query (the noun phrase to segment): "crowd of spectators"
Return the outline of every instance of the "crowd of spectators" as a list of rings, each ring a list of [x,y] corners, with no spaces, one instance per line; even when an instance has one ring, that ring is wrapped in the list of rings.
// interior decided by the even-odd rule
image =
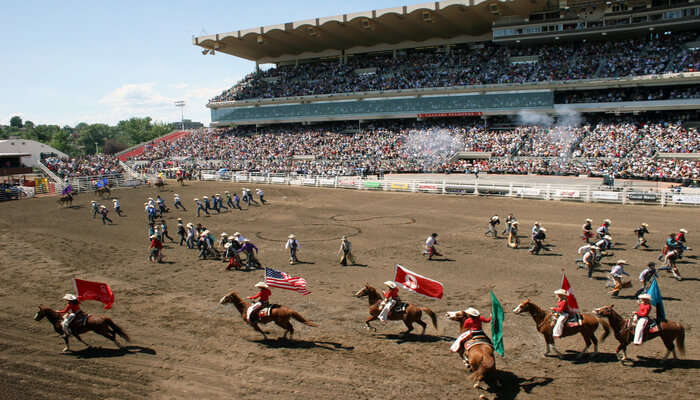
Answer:
[[[669,35],[659,34],[643,38],[618,41],[595,41],[506,46],[492,43],[485,43],[457,46],[449,49],[414,49],[397,51],[396,57],[391,53],[350,56],[345,64],[335,60],[280,66],[251,74],[210,101],[213,102],[368,91],[491,84],[513,84],[549,81],[565,81],[592,78],[606,78],[700,70],[700,52],[683,46],[697,39],[696,31]]]
[[[46,167],[58,176],[62,178],[85,176],[107,176],[121,174],[123,170],[116,157],[104,154],[98,154],[77,158],[72,158],[68,159],[53,157],[43,159],[42,162]]]
[[[555,93],[555,104],[590,103],[621,102],[626,101],[644,101],[678,99],[695,99],[700,98],[700,86],[696,85],[691,86],[667,87],[645,87],[618,89],[606,89],[574,91],[559,92]]]
[[[657,159],[658,153],[700,153],[700,137],[696,129],[686,129],[679,123],[652,121],[641,116],[627,119],[587,121],[578,126],[555,125],[549,126],[527,126],[517,122],[492,124],[478,118],[448,118],[444,119],[376,121],[360,126],[344,123],[334,123],[314,125],[284,125],[273,127],[229,129],[202,129],[171,143],[162,142],[148,148],[146,152],[130,161],[137,170],[155,171],[170,168],[185,168],[189,170],[217,170],[324,175],[355,175],[364,173],[439,172],[472,172],[476,169],[493,173],[578,175],[583,174],[600,175],[605,174],[646,179],[654,178],[675,179],[700,179],[700,162]],[[483,160],[454,160],[455,153],[464,152],[484,152]]]

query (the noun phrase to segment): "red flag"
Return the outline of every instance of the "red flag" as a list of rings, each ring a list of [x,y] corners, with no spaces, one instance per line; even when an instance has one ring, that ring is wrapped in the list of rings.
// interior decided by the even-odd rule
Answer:
[[[75,278],[73,279],[76,295],[82,300],[95,300],[105,304],[104,309],[110,309],[114,301],[114,296],[110,287],[106,283],[87,281]]]
[[[394,281],[399,284],[404,288],[410,291],[430,297],[441,299],[443,295],[443,287],[441,283],[415,273],[397,264],[396,263]]]
[[[580,310],[576,299],[570,284],[566,277],[563,271],[563,275],[561,288],[567,291],[570,294],[567,296],[567,300],[569,308],[575,312],[580,312]]]

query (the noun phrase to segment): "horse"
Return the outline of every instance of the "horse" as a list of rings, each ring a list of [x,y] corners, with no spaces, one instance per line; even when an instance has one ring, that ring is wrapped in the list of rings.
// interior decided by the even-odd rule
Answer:
[[[589,313],[582,313],[583,319],[582,324],[574,327],[569,327],[566,322],[563,330],[562,337],[574,335],[579,333],[583,336],[585,343],[584,348],[577,357],[578,360],[584,355],[592,343],[594,346],[594,357],[598,352],[598,339],[594,336],[599,324],[603,326],[604,332],[600,339],[602,343],[609,335],[610,331],[610,327],[607,321],[598,318],[594,315]],[[554,344],[552,317],[552,313],[543,310],[529,299],[526,299],[517,306],[513,311],[516,315],[525,312],[530,314],[535,322],[537,330],[542,334],[545,340],[545,357],[550,353],[550,345],[560,358],[562,355]]]
[[[67,207],[72,207],[72,204],[74,197],[71,193],[67,193],[59,198],[57,201],[57,204],[63,207],[69,206]]]
[[[261,333],[266,341],[267,339],[267,332],[265,332],[257,325],[273,322],[280,327],[286,330],[282,338],[286,339],[288,334],[291,340],[294,333],[294,328],[290,321],[291,317],[292,318],[308,326],[314,327],[318,327],[318,325],[307,320],[296,311],[286,307],[282,306],[273,307],[267,316],[261,317],[253,322],[247,321],[246,317],[248,308],[252,305],[239,297],[235,291],[233,291],[220,299],[219,304],[233,303],[240,313],[242,318],[252,326],[256,331]]]
[[[413,329],[413,323],[419,324],[423,329],[421,335],[424,335],[427,325],[421,319],[423,312],[427,313],[431,319],[434,327],[437,331],[437,318],[434,312],[430,309],[426,307],[420,307],[409,303],[404,312],[391,311],[388,320],[402,320],[408,329],[400,334],[409,334]],[[366,329],[376,331],[376,329],[370,325],[370,322],[377,319],[381,311],[380,305],[382,297],[375,288],[366,283],[363,288],[353,295],[358,298],[366,296],[368,297],[370,317],[365,321]]]
[[[185,178],[181,175],[180,175],[176,178],[176,182],[180,184],[181,186],[185,186],[184,179]]]
[[[632,324],[630,319],[626,320],[614,310],[613,305],[609,305],[592,310],[594,314],[601,317],[607,317],[608,321],[614,332],[614,336],[620,343],[616,350],[616,354],[619,360],[623,363],[627,358],[626,349],[629,344],[633,342],[634,336],[635,325]],[[643,336],[643,342],[649,341],[657,337],[661,337],[667,350],[663,359],[665,362],[672,352],[674,359],[677,359],[674,342],[683,356],[685,349],[684,341],[685,335],[685,329],[680,323],[672,321],[664,321],[659,324],[661,329],[654,332],[645,332]]]
[[[71,332],[79,341],[89,347],[93,347],[81,339],[80,334],[92,331],[103,336],[112,341],[121,349],[123,348],[116,338],[120,336],[129,343],[130,339],[126,332],[115,323],[108,317],[93,315],[89,315],[84,323],[81,323],[82,318],[76,317],[71,324]],[[40,305],[39,309],[34,318],[35,321],[39,321],[45,317],[52,325],[54,329],[58,334],[63,336],[66,346],[63,350],[64,353],[70,352],[69,337],[65,335],[61,324],[62,324],[64,314],[47,307]]]
[[[111,196],[111,191],[109,186],[103,186],[96,189],[95,190],[95,195],[100,197],[103,199],[107,198]]]
[[[496,378],[496,364],[493,350],[493,346],[487,343],[479,342],[468,347],[468,342],[463,344],[459,355],[472,372],[471,377],[474,389],[481,390],[480,383],[490,377]],[[466,332],[462,327],[465,320],[469,316],[463,311],[456,312],[447,312],[445,316],[449,319],[458,322],[460,326],[460,333]],[[467,355],[463,354],[466,349]]]

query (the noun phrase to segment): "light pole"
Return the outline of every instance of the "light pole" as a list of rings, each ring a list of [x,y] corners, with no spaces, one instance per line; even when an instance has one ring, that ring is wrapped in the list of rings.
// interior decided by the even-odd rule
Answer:
[[[185,101],[179,100],[181,101],[175,101],[175,106],[181,109],[181,122],[182,128],[184,131],[184,111]]]
[[[96,150],[95,154],[98,154],[99,152],[98,147],[98,143],[96,142],[94,142]]]

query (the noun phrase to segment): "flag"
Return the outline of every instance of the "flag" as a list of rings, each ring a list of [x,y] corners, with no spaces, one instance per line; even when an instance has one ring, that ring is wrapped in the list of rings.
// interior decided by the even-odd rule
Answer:
[[[62,195],[64,195],[64,196],[70,193],[72,193],[73,189],[72,185],[68,184],[62,191]]]
[[[502,307],[495,294],[491,290],[490,295],[492,304],[491,309],[492,314],[491,327],[492,340],[494,345],[494,350],[503,357],[504,355],[503,332],[504,311]]]
[[[567,298],[568,305],[571,310],[577,313],[581,312],[580,311],[579,306],[576,299],[570,284],[566,277],[563,271],[562,283],[561,288],[567,291],[569,294]]]
[[[395,274],[394,281],[407,290],[430,297],[441,299],[443,295],[443,286],[441,283],[415,273],[405,268],[398,264],[395,264]]]
[[[110,287],[105,283],[82,280],[75,278],[73,279],[76,295],[82,300],[95,300],[105,304],[104,309],[110,309],[114,301],[114,296]]]
[[[269,285],[267,286],[288,290],[296,291],[302,295],[307,295],[312,293],[306,289],[306,285],[307,283],[305,279],[300,277],[292,277],[284,272],[265,267],[265,282]]]
[[[650,304],[656,307],[657,316],[657,320],[662,321],[666,321],[665,312],[659,287],[656,278],[654,278],[648,289],[646,293],[651,296]]]

